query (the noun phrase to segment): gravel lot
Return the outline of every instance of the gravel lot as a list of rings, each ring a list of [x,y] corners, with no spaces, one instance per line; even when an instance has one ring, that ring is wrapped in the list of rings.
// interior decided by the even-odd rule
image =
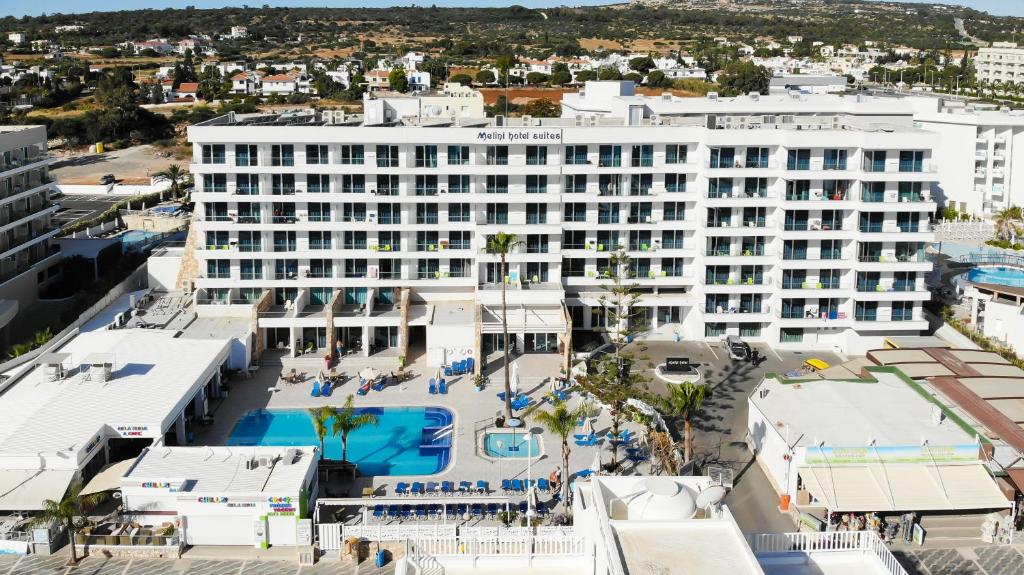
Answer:
[[[51,165],[51,173],[61,184],[99,184],[100,177],[106,174],[114,174],[119,183],[130,183],[139,184],[148,183],[151,174],[165,169],[169,164],[176,163],[187,169],[187,161],[157,155],[158,151],[150,145],[142,145],[120,150],[111,151],[100,154],[82,154],[62,158]]]

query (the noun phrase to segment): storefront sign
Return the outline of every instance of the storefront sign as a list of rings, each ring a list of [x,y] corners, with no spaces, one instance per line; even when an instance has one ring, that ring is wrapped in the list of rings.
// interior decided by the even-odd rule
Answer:
[[[227,507],[232,508],[254,508],[257,504],[254,502],[232,502],[227,504]]]
[[[666,358],[666,367],[665,371],[669,373],[680,373],[689,371],[690,363],[688,358]]]
[[[561,131],[557,129],[544,129],[501,128],[495,129],[481,130],[477,132],[476,143],[508,144],[523,143],[556,144],[561,143],[562,137]]]
[[[267,501],[270,508],[270,514],[281,515],[290,514],[294,514],[295,510],[291,497],[271,497],[267,499]]]
[[[170,482],[145,482],[140,485],[144,488],[170,489],[171,487]]]
[[[142,437],[149,432],[149,425],[120,425],[115,428],[118,433],[121,437]]]
[[[898,446],[829,447],[811,446],[806,448],[805,464],[812,465],[891,463],[930,463],[967,462],[979,460],[979,446],[975,444],[965,444],[963,445],[939,446],[920,445]]]
[[[220,496],[216,497],[209,496],[207,497],[200,497],[196,499],[200,503],[227,503],[229,498]]]

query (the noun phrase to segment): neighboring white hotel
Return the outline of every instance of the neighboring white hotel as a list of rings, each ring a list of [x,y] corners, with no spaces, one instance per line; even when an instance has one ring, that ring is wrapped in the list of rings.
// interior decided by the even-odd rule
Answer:
[[[46,130],[44,126],[1,126],[0,131],[0,345],[8,341],[7,328],[18,313],[36,302],[40,291],[51,283],[60,273],[60,255],[56,244],[51,244],[51,240],[59,230],[51,226],[50,217],[60,207],[50,201],[54,186],[48,174],[49,157],[47,153]]]
[[[1002,84],[1024,84],[1024,49],[1013,42],[994,42],[991,47],[980,48],[974,60],[977,80],[989,85]]]
[[[375,122],[338,112],[224,116],[190,127],[198,183],[193,244],[200,305],[256,302],[269,290],[259,325],[268,346],[326,346],[336,339],[366,352],[424,344],[439,362],[454,351],[431,333],[437,303],[471,304],[461,317],[444,319],[474,339],[456,344],[455,355],[493,351],[501,345],[499,258],[485,253],[486,238],[500,231],[517,234],[523,245],[508,257],[510,323],[518,350],[553,353],[563,346],[569,330],[594,328],[609,253],[626,248],[652,337],[717,340],[727,334],[798,348],[838,347],[853,355],[881,345],[884,335],[917,333],[927,326],[920,304],[930,297],[923,280],[932,268],[924,249],[933,239],[934,135],[914,126],[911,106],[897,100],[815,95],[686,98],[634,96],[631,82],[590,82],[583,93],[565,95],[562,119],[400,116]]]

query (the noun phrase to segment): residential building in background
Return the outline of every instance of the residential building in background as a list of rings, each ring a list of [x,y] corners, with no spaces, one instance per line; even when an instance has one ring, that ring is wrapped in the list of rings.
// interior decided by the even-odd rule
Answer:
[[[976,76],[979,83],[991,85],[1001,83],[1024,84],[1024,48],[1018,47],[1016,43],[1008,42],[994,42],[992,46],[980,48],[974,60],[976,71]]]
[[[60,208],[50,200],[55,188],[48,174],[47,138],[45,126],[1,126],[0,131],[0,331],[0,340],[7,342],[8,327],[17,314],[38,301],[39,293],[60,275],[60,256],[57,245],[50,241],[60,231],[51,224],[50,216]]]
[[[930,297],[924,277],[932,268],[924,249],[933,239],[934,135],[913,126],[913,108],[897,100],[831,96],[710,98],[636,97],[631,82],[590,82],[583,94],[566,94],[561,118],[444,118],[433,120],[391,118],[379,126],[340,112],[224,116],[190,127],[197,179],[193,277],[201,306],[272,299],[258,326],[268,345],[295,348],[311,341],[321,349],[339,340],[366,353],[423,344],[442,363],[445,349],[477,354],[501,349],[501,283],[508,285],[509,324],[518,350],[551,353],[564,350],[572,328],[585,338],[603,321],[600,309],[611,253],[625,249],[631,257],[628,274],[643,293],[638,304],[650,338],[717,340],[728,334],[798,348],[839,348],[853,355],[881,345],[885,335],[916,334],[928,326],[920,305]],[[503,278],[498,257],[485,252],[488,238],[499,232],[515,233],[523,243],[511,256]],[[454,343],[449,328],[470,338]]]

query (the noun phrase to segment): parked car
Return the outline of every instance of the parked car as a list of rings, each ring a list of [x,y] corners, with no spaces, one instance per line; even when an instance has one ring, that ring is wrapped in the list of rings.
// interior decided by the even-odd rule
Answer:
[[[738,336],[733,336],[731,335],[726,337],[726,345],[729,351],[730,359],[744,361],[750,359],[751,351],[749,344],[744,341]]]
[[[108,185],[116,183],[116,177],[112,174],[106,174],[101,177],[99,181],[100,185]]]

